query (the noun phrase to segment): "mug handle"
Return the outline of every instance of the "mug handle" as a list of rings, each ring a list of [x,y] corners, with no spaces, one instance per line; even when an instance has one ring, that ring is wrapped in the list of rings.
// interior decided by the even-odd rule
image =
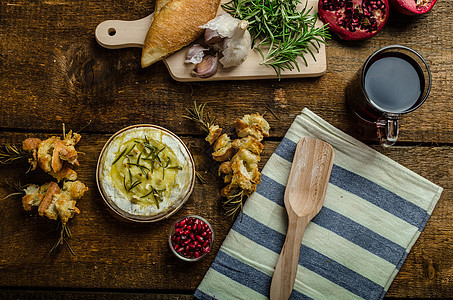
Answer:
[[[378,139],[380,143],[383,147],[389,147],[395,144],[398,136],[399,128],[399,120],[397,116],[393,116],[392,118],[386,119],[381,119],[375,122],[377,130]]]

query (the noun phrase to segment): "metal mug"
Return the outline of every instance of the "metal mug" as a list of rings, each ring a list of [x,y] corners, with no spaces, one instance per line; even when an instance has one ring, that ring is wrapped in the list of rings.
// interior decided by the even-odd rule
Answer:
[[[422,105],[427,98],[431,89],[431,74],[428,65],[421,55],[411,48],[399,45],[390,45],[377,50],[369,57],[350,83],[347,88],[347,96],[348,102],[354,112],[363,120],[375,124],[379,141],[382,146],[387,147],[394,145],[397,139],[399,130],[399,119],[401,115],[413,111]],[[415,82],[418,77],[419,82]]]

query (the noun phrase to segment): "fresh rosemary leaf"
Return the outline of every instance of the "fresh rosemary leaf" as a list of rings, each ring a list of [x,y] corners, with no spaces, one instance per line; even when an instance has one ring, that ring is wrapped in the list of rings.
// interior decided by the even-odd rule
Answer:
[[[134,188],[140,184],[141,184],[141,181],[137,181],[139,180],[135,181],[136,182],[132,183],[128,190],[128,192],[132,190]]]
[[[129,165],[136,166],[140,168],[140,169],[144,169],[148,171],[149,171],[151,170],[147,167],[136,163],[126,163]]]
[[[174,169],[180,170],[184,169],[180,166],[169,166],[171,167],[167,167],[167,169]]]
[[[126,152],[125,155],[128,155],[136,146],[136,144],[134,144],[131,148],[131,149]]]
[[[126,147],[119,155],[114,161],[112,164],[113,165],[125,154],[128,149],[128,147]]]
[[[140,197],[141,198],[145,198],[152,194],[153,192],[153,187],[150,192]]]

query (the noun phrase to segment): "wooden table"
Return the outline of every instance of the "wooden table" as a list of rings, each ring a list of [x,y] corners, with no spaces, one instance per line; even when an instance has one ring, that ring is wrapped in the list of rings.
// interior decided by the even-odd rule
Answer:
[[[453,110],[452,104],[453,80],[453,1],[439,0],[430,14],[418,17],[403,16],[393,12],[384,30],[372,39],[361,42],[330,41],[327,50],[328,71],[321,78],[222,82],[180,83],[172,80],[163,63],[157,63],[146,69],[140,69],[140,49],[107,50],[97,44],[93,35],[96,25],[106,19],[136,20],[153,11],[154,1],[52,0],[48,1],[8,0],[0,3],[0,144],[10,143],[18,145],[26,137],[47,137],[61,133],[63,122],[68,129],[78,130],[92,121],[82,133],[83,137],[78,149],[85,154],[80,157],[79,179],[88,185],[89,191],[78,204],[82,212],[70,222],[73,235],[71,245],[77,256],[73,256],[65,249],[53,257],[46,255],[57,238],[53,222],[24,211],[18,199],[9,198],[0,202],[0,298],[51,296],[105,298],[141,298],[151,295],[161,298],[179,297],[189,299],[212,262],[232,223],[222,212],[219,193],[222,183],[216,174],[216,164],[211,161],[202,130],[181,116],[194,100],[208,103],[208,108],[223,127],[230,128],[234,119],[246,113],[265,112],[271,126],[271,137],[265,140],[265,148],[261,168],[276,147],[297,114],[306,107],[345,132],[355,137],[445,189],[428,223],[387,293],[387,297],[445,297],[453,295]],[[197,168],[206,180],[206,184],[196,183],[194,192],[185,206],[169,220],[147,225],[128,224],[113,218],[104,207],[95,183],[95,167],[100,150],[110,135],[123,127],[139,123],[150,123],[166,127],[181,136],[193,153]],[[383,46],[397,43],[406,45],[419,51],[429,62],[433,75],[433,87],[428,101],[416,111],[403,117],[398,145],[386,151],[377,145],[374,128],[357,120],[346,105],[344,88],[371,52]],[[216,235],[213,253],[199,263],[191,264],[180,262],[169,252],[166,240],[170,225],[179,217],[193,213],[205,216],[213,225]],[[11,191],[3,182],[17,178],[25,168],[17,167],[0,167],[0,199]],[[43,180],[44,174],[35,173],[24,176],[23,181]],[[278,119],[269,112],[269,108],[274,111]]]

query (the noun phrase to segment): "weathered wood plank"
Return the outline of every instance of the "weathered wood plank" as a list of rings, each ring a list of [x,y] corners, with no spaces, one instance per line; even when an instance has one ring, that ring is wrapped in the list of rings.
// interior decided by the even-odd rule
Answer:
[[[80,158],[79,177],[90,189],[88,194],[78,203],[82,213],[74,218],[70,223],[74,238],[70,243],[78,257],[74,257],[65,249],[53,258],[46,255],[58,235],[52,231],[54,223],[23,211],[19,200],[10,198],[0,202],[0,287],[15,287],[117,289],[185,290],[193,291],[204,276],[229,229],[233,222],[222,215],[219,192],[223,182],[216,177],[216,165],[210,158],[204,140],[195,138],[184,138],[194,156],[198,169],[208,182],[203,185],[197,182],[194,192],[186,205],[174,216],[167,220],[153,224],[139,225],[122,222],[111,216],[102,202],[95,183],[95,168],[98,155],[109,135],[85,134],[78,149],[86,154]],[[395,147],[385,153],[390,157],[445,188],[444,192],[433,214],[387,294],[392,297],[446,297],[452,294],[451,275],[453,260],[451,253],[453,230],[453,216],[451,209],[453,194],[453,184],[450,179],[453,169],[452,147]],[[213,225],[216,236],[214,252],[198,263],[185,263],[177,260],[170,252],[166,241],[169,227],[177,218],[189,214],[198,214],[207,218]],[[18,143],[24,138],[33,135],[20,133],[3,133],[0,137],[0,143]],[[16,168],[0,168],[0,179],[16,178],[25,169]],[[264,164],[279,142],[266,141],[262,164]],[[0,188],[0,199],[9,191],[2,181]],[[32,180],[36,174],[29,174],[25,179]],[[46,180],[43,176],[38,175],[36,180]],[[45,134],[36,134],[40,137],[49,136]]]
[[[4,300],[14,300],[19,299],[23,300],[34,299],[32,300],[41,299],[43,300],[48,299],[64,299],[69,300],[73,299],[100,300],[119,300],[123,299],[134,300],[150,299],[161,300],[191,300],[195,298],[191,295],[181,294],[161,294],[150,291],[132,292],[134,291],[126,292],[94,291],[66,291],[44,290],[27,290],[23,291],[17,290],[0,290],[0,297]]]
[[[100,22],[107,19],[139,19],[152,11],[152,2],[128,1],[115,2],[95,1],[66,1],[48,1],[44,2],[14,1],[3,4],[0,31],[0,129],[13,128],[25,130],[56,131],[63,120],[74,128],[83,126],[90,120],[94,120],[88,131],[95,132],[113,132],[127,125],[139,123],[151,123],[165,126],[180,134],[192,134],[201,132],[181,117],[193,100],[209,103],[210,110],[217,116],[219,124],[228,124],[231,118],[247,112],[264,112],[268,106],[279,115],[280,120],[274,122],[274,135],[281,137],[295,116],[306,106],[341,129],[354,136],[366,141],[376,141],[374,127],[357,121],[347,106],[344,90],[348,82],[371,52],[382,46],[399,43],[412,47],[424,55],[431,66],[433,77],[433,88],[428,102],[415,112],[403,117],[400,141],[416,142],[453,143],[453,111],[449,97],[453,91],[452,61],[453,17],[450,13],[453,9],[453,2],[445,0],[439,0],[431,13],[420,17],[410,17],[392,13],[389,23],[379,35],[372,39],[362,42],[348,43],[333,39],[327,48],[328,72],[320,78],[306,79],[196,83],[191,84],[174,82],[161,62],[144,70],[139,67],[140,49],[111,50],[103,49],[94,41],[94,28]]]

